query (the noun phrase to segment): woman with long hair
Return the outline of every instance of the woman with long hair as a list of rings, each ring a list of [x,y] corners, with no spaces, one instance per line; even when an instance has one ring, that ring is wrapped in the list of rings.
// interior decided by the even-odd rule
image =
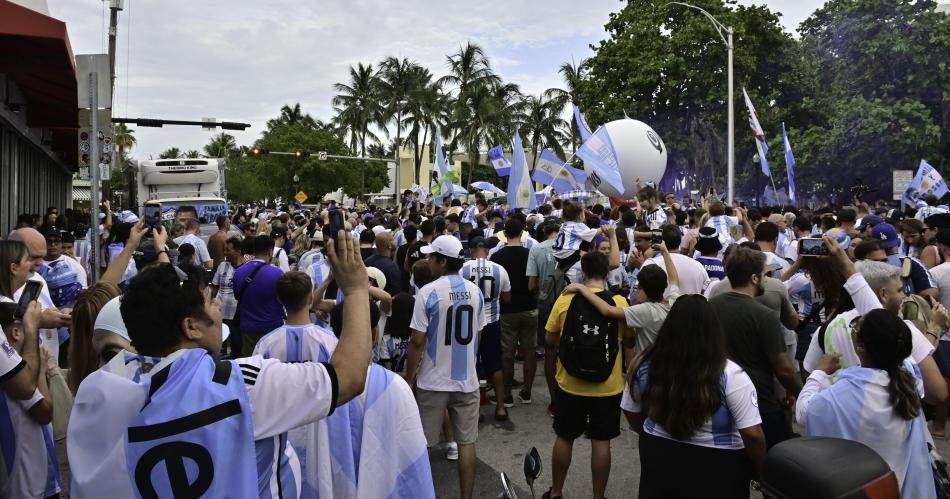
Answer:
[[[75,394],[81,382],[90,374],[99,368],[101,364],[100,360],[93,346],[94,326],[100,311],[111,299],[120,295],[120,289],[113,283],[104,281],[95,284],[80,294],[72,310],[69,349],[70,368],[67,376],[67,380],[70,391]]]
[[[749,482],[761,468],[766,449],[754,386],[748,375],[736,364],[726,358],[725,337],[716,315],[703,296],[685,294],[677,299],[653,343],[628,371],[628,384],[621,405],[632,428],[640,435],[639,448],[641,467],[640,498],[726,498],[749,497]],[[690,480],[682,480],[682,470],[689,470]]]
[[[13,301],[13,296],[16,291],[25,284],[29,277],[32,266],[28,249],[25,244],[20,241],[10,240],[0,240],[0,301]]]
[[[857,319],[852,331],[852,339],[861,364],[840,371],[833,385],[832,376],[838,370],[840,354],[827,354],[822,357],[816,370],[811,373],[800,394],[796,407],[796,417],[808,435],[840,438],[858,441],[867,445],[877,452],[897,475],[903,498],[927,499],[936,497],[921,402],[923,384],[919,368],[908,359],[912,349],[912,333],[906,324],[895,314],[884,309],[876,309]]]

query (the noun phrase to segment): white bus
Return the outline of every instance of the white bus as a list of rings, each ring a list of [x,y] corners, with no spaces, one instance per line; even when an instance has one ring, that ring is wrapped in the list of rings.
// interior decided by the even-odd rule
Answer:
[[[201,224],[213,224],[216,216],[228,214],[227,196],[225,178],[225,159],[189,158],[144,160],[136,162],[138,204],[143,205],[161,204],[164,218],[172,219],[178,207],[186,205],[195,207]]]

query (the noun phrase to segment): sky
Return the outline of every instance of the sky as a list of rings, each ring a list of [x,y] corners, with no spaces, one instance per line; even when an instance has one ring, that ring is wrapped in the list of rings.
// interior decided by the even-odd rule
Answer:
[[[200,0],[125,0],[125,10],[119,14],[115,93],[113,116],[121,117],[199,120],[206,117],[252,124],[248,131],[231,131],[239,144],[248,145],[258,138],[267,120],[278,114],[281,105],[299,102],[304,112],[324,121],[332,118],[333,83],[348,81],[350,67],[360,62],[374,63],[389,55],[412,59],[428,67],[437,76],[447,72],[446,55],[457,51],[467,40],[482,46],[496,71],[507,81],[518,83],[526,94],[562,85],[557,69],[563,61],[580,60],[593,54],[589,46],[607,38],[603,27],[610,15],[625,5],[617,0],[483,0],[479,2],[437,2],[430,0],[322,0],[298,1]],[[66,22],[74,54],[107,53],[108,2],[89,0],[48,0],[50,15]],[[146,159],[172,147],[200,150],[216,132],[207,132],[198,127],[136,128],[137,146],[130,152],[136,159]],[[742,4],[763,4],[783,14],[782,25],[793,34],[799,23],[824,3],[820,0],[738,0]]]

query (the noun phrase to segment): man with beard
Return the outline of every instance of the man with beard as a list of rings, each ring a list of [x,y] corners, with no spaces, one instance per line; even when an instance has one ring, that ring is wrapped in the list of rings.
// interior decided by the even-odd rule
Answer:
[[[718,315],[721,326],[726,335],[728,357],[741,366],[750,376],[756,389],[760,414],[768,448],[789,438],[790,432],[782,405],[777,394],[773,378],[777,378],[783,387],[791,394],[797,396],[803,385],[786,353],[786,346],[778,314],[768,307],[758,302],[755,297],[763,293],[766,270],[766,258],[762,252],[740,247],[732,252],[726,262],[726,274],[733,289],[710,300]]]

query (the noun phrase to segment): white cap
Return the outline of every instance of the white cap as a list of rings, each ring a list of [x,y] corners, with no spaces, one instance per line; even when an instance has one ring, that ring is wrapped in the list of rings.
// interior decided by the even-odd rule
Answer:
[[[385,275],[381,270],[375,267],[369,266],[371,267],[366,267],[368,277],[376,281],[377,285],[379,289],[385,289],[387,282]]]
[[[383,226],[381,225],[377,225],[372,228],[372,230],[376,236],[383,232],[388,232],[388,230]]]
[[[444,256],[451,258],[459,259],[463,258],[463,247],[461,243],[456,237],[449,235],[443,235],[436,238],[431,244],[424,246],[419,250],[424,254],[438,253]]]
[[[102,308],[97,316],[95,321],[93,335],[98,330],[108,331],[122,337],[127,341],[131,342],[127,329],[122,318],[120,308],[121,302],[120,297],[115,297],[106,303]]]

